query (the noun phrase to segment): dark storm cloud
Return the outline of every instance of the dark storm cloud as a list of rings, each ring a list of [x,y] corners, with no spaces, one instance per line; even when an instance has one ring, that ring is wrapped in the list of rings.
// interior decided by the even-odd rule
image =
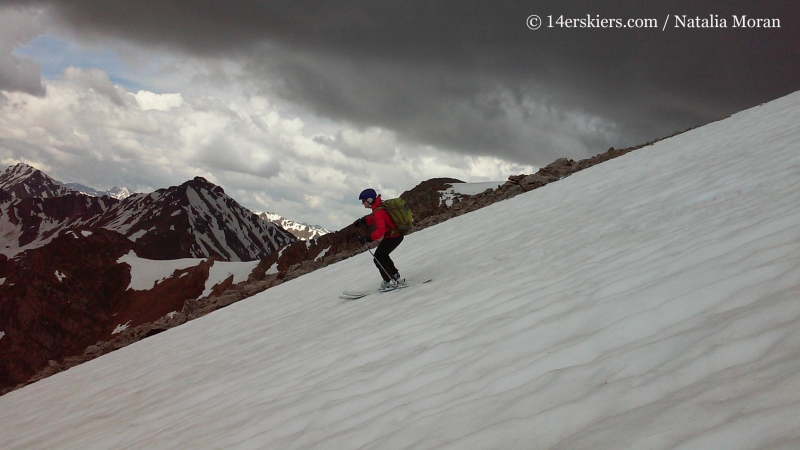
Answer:
[[[252,73],[263,77],[270,90],[321,115],[367,127],[383,127],[396,131],[398,138],[474,154],[493,154],[526,164],[544,164],[556,156],[582,157],[605,150],[604,146],[635,144],[704,123],[800,89],[800,9],[795,1],[712,2],[708,1],[625,2],[615,1],[395,2],[143,1],[131,2],[98,0],[52,2],[51,6],[68,26],[88,37],[111,36],[203,56],[222,56],[246,61]],[[549,18],[657,19],[657,29],[548,28]],[[733,28],[732,15],[780,20],[780,29]],[[692,19],[726,19],[726,28],[675,28],[677,16]],[[526,17],[537,13],[546,24],[535,32],[526,28]]]
[[[46,89],[41,80],[41,68],[36,60],[14,54],[14,50],[17,46],[30,40],[42,31],[41,18],[34,14],[28,14],[16,8],[5,8],[0,15],[0,90],[13,92],[18,91],[41,97],[45,95]],[[0,92],[0,99],[5,98]]]

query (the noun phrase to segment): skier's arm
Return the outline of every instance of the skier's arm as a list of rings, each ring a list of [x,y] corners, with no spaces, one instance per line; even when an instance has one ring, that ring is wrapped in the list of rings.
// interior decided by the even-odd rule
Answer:
[[[370,234],[370,238],[375,241],[383,237],[386,233],[388,229],[386,223],[386,219],[387,213],[383,210],[378,209],[374,212],[372,216],[376,227],[374,231]]]

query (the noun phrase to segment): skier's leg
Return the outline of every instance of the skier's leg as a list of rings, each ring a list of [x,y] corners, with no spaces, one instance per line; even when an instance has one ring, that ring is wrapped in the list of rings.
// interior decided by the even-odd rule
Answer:
[[[393,251],[399,246],[403,239],[403,235],[396,238],[384,238],[378,246],[375,252],[375,263],[379,270],[383,279],[386,281],[390,281],[392,276],[398,272],[398,271],[389,255]],[[382,266],[384,270],[380,270]]]
[[[377,258],[373,260],[373,261],[375,265],[378,269],[380,274],[384,281],[388,281],[387,282],[391,280],[390,276],[384,272],[383,268],[382,263],[381,264]]]
[[[380,242],[373,255],[373,262],[378,269],[380,274],[384,281],[389,282],[391,278],[389,274],[385,270],[389,270],[384,266],[387,244],[385,239]]]

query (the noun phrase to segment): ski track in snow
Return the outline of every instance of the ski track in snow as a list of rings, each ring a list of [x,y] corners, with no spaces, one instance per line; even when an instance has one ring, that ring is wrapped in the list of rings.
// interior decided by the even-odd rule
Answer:
[[[410,235],[392,257],[408,279],[434,278],[434,282],[356,302],[335,299],[341,291],[377,286],[378,278],[369,254],[362,254],[280,285],[214,313],[0,397],[1,448],[232,448],[617,449],[621,448],[734,449],[800,448],[800,153],[800,92],[574,174],[563,180]]]

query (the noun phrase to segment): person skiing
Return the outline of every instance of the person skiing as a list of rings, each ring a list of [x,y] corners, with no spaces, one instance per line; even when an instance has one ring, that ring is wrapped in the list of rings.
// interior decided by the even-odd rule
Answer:
[[[359,236],[358,240],[363,244],[381,239],[379,244],[374,254],[374,262],[383,280],[381,284],[381,290],[393,289],[400,285],[404,284],[405,280],[401,278],[400,274],[389,254],[396,249],[403,240],[403,234],[399,231],[384,207],[380,207],[382,203],[381,196],[373,189],[365,189],[359,196],[363,206],[372,210],[372,214],[361,218],[354,222],[355,227],[367,224],[376,226],[373,232],[366,236]]]

